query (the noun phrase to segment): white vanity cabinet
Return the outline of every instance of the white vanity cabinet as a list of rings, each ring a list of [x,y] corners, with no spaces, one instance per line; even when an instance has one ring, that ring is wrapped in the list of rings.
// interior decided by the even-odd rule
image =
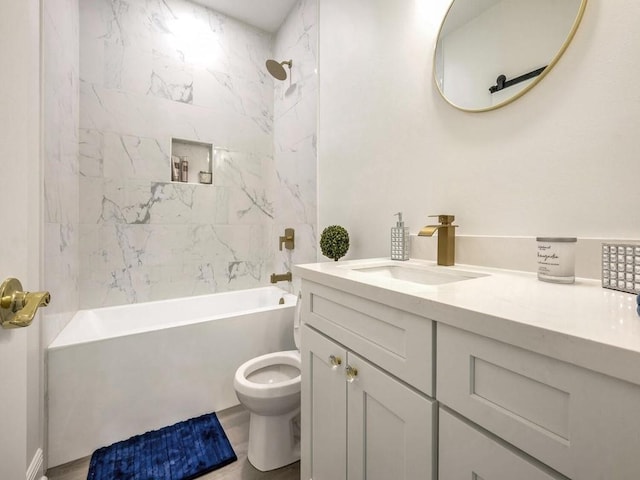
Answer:
[[[430,321],[401,312],[368,300],[315,284],[304,283],[303,320],[301,348],[302,362],[302,442],[301,479],[308,480],[423,480],[435,479],[433,458],[434,442],[433,420],[435,413],[434,403],[428,396],[391,374],[387,368],[397,368],[398,362],[406,364],[403,373],[407,377],[422,376],[421,387],[431,389],[433,360],[412,366],[413,354],[424,360],[424,351],[412,352],[410,337],[418,334],[424,342],[421,350],[428,346],[427,358],[431,356],[432,325]],[[361,335],[366,320],[385,332],[374,341]],[[377,358],[375,366],[367,354]],[[331,330],[334,335],[330,338],[325,330]]]
[[[640,324],[635,312],[635,299],[618,293],[603,292],[599,283],[585,280],[567,289],[536,280],[535,275],[491,270],[483,277],[439,285],[422,284],[359,272],[382,264],[377,259],[297,266],[296,271],[302,278],[302,427],[301,480],[640,480]],[[414,261],[413,267],[430,270]]]

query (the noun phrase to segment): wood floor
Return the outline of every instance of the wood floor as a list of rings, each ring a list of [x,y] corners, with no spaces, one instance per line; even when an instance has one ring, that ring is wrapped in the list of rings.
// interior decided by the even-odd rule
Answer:
[[[299,462],[270,472],[260,472],[251,465],[247,459],[248,434],[249,430],[249,414],[241,405],[218,413],[218,417],[229,439],[238,458],[236,462],[201,477],[197,480],[300,480]],[[88,457],[47,470],[47,476],[49,480],[86,480],[88,472],[90,457]]]

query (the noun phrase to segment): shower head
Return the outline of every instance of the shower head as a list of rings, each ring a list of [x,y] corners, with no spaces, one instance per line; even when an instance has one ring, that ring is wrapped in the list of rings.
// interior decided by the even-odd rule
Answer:
[[[280,62],[269,58],[266,62],[267,69],[272,76],[278,80],[285,80],[287,77],[287,73],[282,65],[287,65],[290,71],[292,64],[292,60]]]

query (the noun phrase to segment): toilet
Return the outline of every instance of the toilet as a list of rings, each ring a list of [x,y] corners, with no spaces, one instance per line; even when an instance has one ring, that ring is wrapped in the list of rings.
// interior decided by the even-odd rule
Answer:
[[[242,364],[235,373],[234,386],[239,401],[250,413],[248,456],[250,463],[260,471],[269,471],[292,463],[300,459],[300,417],[301,359],[299,349],[300,308],[301,296],[299,294],[294,315],[294,339],[297,350],[275,352],[256,357]]]

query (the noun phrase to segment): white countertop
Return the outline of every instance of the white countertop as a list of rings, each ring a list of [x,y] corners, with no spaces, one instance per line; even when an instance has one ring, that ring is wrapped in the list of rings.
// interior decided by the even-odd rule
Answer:
[[[504,270],[466,265],[439,267],[433,262],[414,260],[393,263],[482,273],[488,276],[439,285],[424,285],[391,278],[383,278],[354,270],[349,267],[392,262],[387,258],[296,265],[293,273],[304,280],[321,284],[414,313],[438,322],[444,323],[640,385],[640,318],[636,312],[636,295],[603,289],[599,281],[578,278],[574,284],[558,284],[539,281],[535,273]]]

